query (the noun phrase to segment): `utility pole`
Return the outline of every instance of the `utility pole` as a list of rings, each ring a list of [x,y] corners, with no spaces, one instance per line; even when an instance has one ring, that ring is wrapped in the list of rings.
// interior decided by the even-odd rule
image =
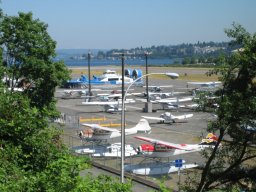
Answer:
[[[121,166],[121,183],[124,183],[124,167],[125,151],[125,111],[124,113],[125,108],[123,108],[121,114],[122,112],[121,123],[122,127],[121,134],[121,163],[122,161]],[[125,101],[124,98],[124,92],[125,94],[124,85],[124,54],[123,52],[121,56],[122,60],[122,106],[123,106]]]
[[[88,92],[89,97],[92,96],[91,89],[91,79],[90,68],[91,54],[89,50],[88,54],[88,58],[87,56],[88,60],[88,79],[89,83]],[[89,100],[91,99],[90,97]]]
[[[148,76],[146,76],[146,91],[147,97],[147,102],[149,102],[149,96],[148,83]],[[146,75],[148,74],[148,52],[145,52],[146,67]]]
[[[152,53],[146,52],[143,54],[145,55],[146,67],[146,91],[147,101],[145,105],[144,111],[148,113],[151,112],[152,112],[152,102],[151,104],[149,95],[148,80],[148,74],[147,76],[148,72],[148,55]]]
[[[124,80],[125,76],[125,72],[124,65],[125,55],[129,55],[131,53],[112,53],[115,55],[121,55],[122,67],[122,99],[122,103],[121,120],[121,167],[120,182],[123,183],[124,183],[124,169],[125,151],[125,88],[124,84],[125,84]]]

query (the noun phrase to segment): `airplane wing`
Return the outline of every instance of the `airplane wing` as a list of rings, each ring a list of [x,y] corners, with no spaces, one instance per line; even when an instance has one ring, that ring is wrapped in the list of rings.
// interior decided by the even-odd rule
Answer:
[[[86,102],[82,102],[82,105],[102,105],[100,106],[105,105],[116,105],[120,104],[120,105],[122,104],[122,100],[118,100],[120,101],[96,101]],[[132,99],[128,99],[124,102],[127,104],[128,103],[133,103],[136,101]]]
[[[101,93],[97,94],[97,96],[109,96],[111,94],[105,93]]]
[[[184,102],[191,101],[194,99],[192,97],[188,97],[186,98],[177,98],[167,99],[163,99],[156,101],[159,103],[169,103]]]
[[[165,85],[155,86],[151,85],[150,87],[150,85],[147,87],[151,88],[160,87],[160,88],[169,87],[173,87],[173,85]],[[145,88],[147,86],[142,86]]]
[[[149,95],[164,95],[171,96],[172,94],[172,92],[149,92]]]
[[[185,115],[175,116],[171,117],[175,120],[175,119],[178,120],[182,120],[193,117],[193,114],[187,114]]]
[[[152,143],[153,144],[163,145],[174,149],[185,150],[192,150],[194,149],[190,148],[185,144],[179,144],[171,143],[159,140],[146,137],[136,136],[134,137],[137,138],[137,139]]]
[[[82,102],[82,105],[102,105],[100,106],[105,105],[115,105],[120,104],[123,102],[113,101],[94,101],[90,102]]]
[[[98,124],[89,124],[83,123],[82,125],[89,127],[92,129],[96,129],[103,130],[109,132],[121,132],[119,130],[106,127],[103,127]]]
[[[122,98],[122,93],[114,93],[116,94],[111,94],[107,96],[110,98]],[[129,93],[127,93],[126,96],[131,96],[131,94]]]
[[[140,116],[143,118],[151,120],[163,121],[166,120],[160,117],[156,117],[144,116]]]
[[[203,87],[214,87],[219,85],[220,84],[222,83],[219,81],[215,81],[217,82],[187,82],[187,84],[194,85],[199,85]]]

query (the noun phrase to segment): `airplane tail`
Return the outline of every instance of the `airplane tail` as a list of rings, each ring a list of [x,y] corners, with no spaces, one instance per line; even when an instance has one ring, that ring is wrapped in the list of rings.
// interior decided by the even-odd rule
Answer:
[[[217,143],[218,139],[218,138],[215,134],[211,133],[208,133],[205,139],[202,139],[201,143],[199,144],[204,145],[204,144],[207,145],[215,145]]]
[[[150,133],[151,129],[151,128],[147,120],[145,119],[141,119],[138,123],[138,124],[133,128],[137,130],[137,132]]]

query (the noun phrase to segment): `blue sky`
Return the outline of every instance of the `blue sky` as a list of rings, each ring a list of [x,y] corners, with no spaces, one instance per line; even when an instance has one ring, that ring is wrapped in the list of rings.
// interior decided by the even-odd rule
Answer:
[[[229,40],[223,30],[232,27],[233,22],[239,23],[251,33],[256,32],[256,0],[147,0],[48,0],[2,0],[0,5],[6,15],[16,15],[20,12],[32,12],[34,17],[48,24],[48,31],[51,36],[57,43],[57,48],[74,49],[80,48],[93,49],[133,48],[138,47],[148,47],[162,45],[174,45],[184,43],[193,43],[207,41],[211,41],[220,42]]]

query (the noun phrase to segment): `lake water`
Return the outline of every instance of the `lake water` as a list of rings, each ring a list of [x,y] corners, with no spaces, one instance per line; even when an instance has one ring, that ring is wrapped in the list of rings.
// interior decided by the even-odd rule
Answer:
[[[121,59],[111,60],[103,60],[91,59],[90,63],[92,67],[93,66],[97,66],[112,65],[121,65],[122,63]],[[171,59],[148,59],[148,65],[162,65],[173,64],[175,60]],[[64,63],[68,66],[88,66],[88,60],[80,60],[64,59]],[[124,60],[125,65],[132,65],[145,66],[145,60],[141,59],[126,59],[128,60]]]

